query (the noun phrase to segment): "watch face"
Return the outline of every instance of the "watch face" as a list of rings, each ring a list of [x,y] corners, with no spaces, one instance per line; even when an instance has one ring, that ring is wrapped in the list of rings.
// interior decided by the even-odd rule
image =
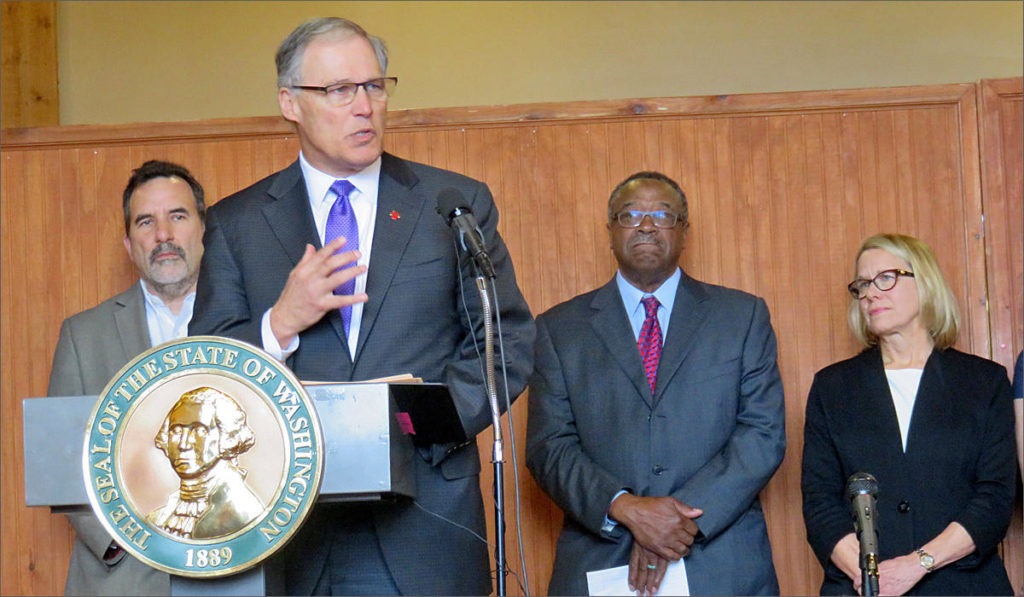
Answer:
[[[932,555],[925,553],[920,553],[920,561],[922,566],[929,570],[933,567],[934,563],[934,558]]]

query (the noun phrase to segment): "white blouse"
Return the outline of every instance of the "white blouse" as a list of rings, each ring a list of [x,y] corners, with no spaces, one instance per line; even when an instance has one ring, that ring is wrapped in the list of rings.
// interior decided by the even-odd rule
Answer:
[[[897,415],[904,452],[906,451],[907,439],[914,406],[922,374],[924,369],[885,369],[886,374],[894,407]]]

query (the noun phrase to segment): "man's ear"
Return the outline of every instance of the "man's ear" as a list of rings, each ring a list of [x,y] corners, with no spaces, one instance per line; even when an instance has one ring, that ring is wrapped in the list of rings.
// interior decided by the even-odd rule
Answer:
[[[131,249],[131,243],[127,233],[126,233],[123,239],[123,242],[125,249],[131,259],[132,256]]]
[[[290,88],[282,87],[279,90],[278,98],[280,110],[285,119],[293,122],[297,122],[302,110],[298,105],[297,99]]]

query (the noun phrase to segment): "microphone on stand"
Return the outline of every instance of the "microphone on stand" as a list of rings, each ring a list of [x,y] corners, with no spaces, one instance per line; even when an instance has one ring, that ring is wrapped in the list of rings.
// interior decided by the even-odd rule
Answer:
[[[447,224],[457,230],[462,248],[472,256],[476,267],[476,285],[481,299],[481,313],[484,330],[484,382],[492,417],[493,442],[492,459],[494,474],[494,511],[496,582],[496,594],[500,597],[506,596],[506,578],[507,570],[505,536],[504,478],[503,467],[505,461],[495,374],[495,360],[493,343],[494,331],[492,320],[496,319],[500,330],[500,312],[497,308],[498,298],[495,292],[494,302],[496,314],[492,315],[491,302],[485,278],[490,278],[492,289],[495,285],[496,274],[490,258],[486,251],[482,233],[463,193],[456,188],[448,187],[440,191],[437,198],[437,212],[444,217]]]
[[[481,231],[473,214],[462,192],[452,187],[447,187],[438,194],[437,201],[437,212],[443,216],[447,224],[457,229],[462,247],[472,256],[480,272],[489,279],[494,279],[496,275],[492,262],[486,250]]]
[[[852,514],[855,522],[855,528],[860,544],[860,565],[862,572],[862,595],[866,597],[878,595],[878,535],[875,522],[877,518],[876,499],[878,492],[878,481],[868,473],[857,472],[847,480],[846,495],[851,503]]]

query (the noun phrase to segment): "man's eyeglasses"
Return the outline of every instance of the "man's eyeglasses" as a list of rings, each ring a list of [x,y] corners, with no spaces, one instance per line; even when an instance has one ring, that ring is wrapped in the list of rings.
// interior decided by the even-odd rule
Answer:
[[[353,102],[360,87],[364,89],[370,99],[376,101],[384,101],[393,93],[398,81],[397,77],[383,77],[359,83],[346,82],[328,86],[294,85],[290,88],[319,92],[324,94],[329,104],[334,107],[339,107],[347,105]]]
[[[614,217],[619,226],[626,228],[636,228],[640,226],[645,217],[650,217],[655,227],[660,228],[671,228],[675,227],[679,220],[679,214],[666,211],[656,211],[650,212],[634,210],[628,210],[617,213]]]
[[[887,291],[893,289],[900,276],[913,278],[915,273],[900,269],[888,269],[878,273],[871,280],[860,279],[856,279],[847,286],[848,290],[853,298],[860,299],[865,297],[870,284],[874,284],[876,288],[881,291]]]

